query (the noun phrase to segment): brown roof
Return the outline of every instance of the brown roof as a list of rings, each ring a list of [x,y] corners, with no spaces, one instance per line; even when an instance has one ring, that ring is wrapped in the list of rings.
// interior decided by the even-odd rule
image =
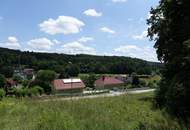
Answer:
[[[11,86],[16,86],[17,84],[17,82],[11,79],[7,79],[6,82],[8,84]]]
[[[64,82],[64,79],[57,79],[53,81],[53,84],[56,90],[64,90],[75,89],[84,88],[85,86],[82,80],[79,82],[71,82],[73,83],[69,82]]]
[[[105,76],[102,77],[99,79],[95,81],[95,85],[97,86],[101,86],[108,85],[109,86],[110,85],[114,85],[123,84],[124,82],[115,78],[116,77],[103,77]]]
[[[34,69],[28,68],[26,69],[24,69],[24,73],[28,75],[32,75],[34,71]]]

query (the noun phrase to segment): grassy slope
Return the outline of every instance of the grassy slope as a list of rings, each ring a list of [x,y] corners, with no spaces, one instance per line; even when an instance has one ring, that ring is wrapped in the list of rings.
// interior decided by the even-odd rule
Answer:
[[[21,100],[15,99],[6,99],[0,102],[0,130],[9,129],[17,130],[24,129],[45,130],[49,129],[72,130],[138,130],[144,127],[148,130],[148,129],[152,130],[156,129],[159,130],[163,129],[164,130],[168,129],[172,130],[175,128],[179,127],[178,123],[165,114],[158,110],[152,108],[151,100],[153,95],[151,92],[146,94],[132,95],[127,95],[118,97],[114,97],[93,99],[87,99],[75,101],[57,101],[41,102],[29,99],[29,100],[25,99]],[[177,129],[182,130],[182,127]]]

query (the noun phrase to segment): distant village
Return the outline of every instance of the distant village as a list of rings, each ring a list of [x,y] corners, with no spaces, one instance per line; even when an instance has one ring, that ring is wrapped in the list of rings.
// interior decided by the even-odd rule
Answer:
[[[27,68],[23,69],[14,69],[13,77],[11,78],[6,78],[6,82],[4,86],[6,94],[7,95],[15,95],[20,97],[29,95],[32,96],[47,94],[64,95],[79,95],[105,93],[111,91],[127,91],[127,89],[133,88],[148,87],[152,87],[152,84],[150,84],[145,81],[140,79],[141,78],[148,79],[154,76],[152,75],[143,75],[139,76],[134,73],[130,75],[125,75],[117,74],[119,75],[98,74],[100,75],[92,74],[87,74],[75,76],[68,76],[64,78],[60,78],[60,74],[55,73],[54,71],[48,70],[42,70],[36,71],[32,68]],[[154,81],[156,85],[156,83],[158,81]]]

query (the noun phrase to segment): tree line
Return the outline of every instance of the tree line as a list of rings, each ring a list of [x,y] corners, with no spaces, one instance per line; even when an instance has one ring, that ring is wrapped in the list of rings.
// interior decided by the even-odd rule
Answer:
[[[41,69],[45,70],[47,69],[52,70],[58,73],[65,71],[64,69],[68,70],[68,68],[75,68],[75,70],[77,70],[81,73],[97,73],[101,74],[105,73],[112,74],[132,74],[130,73],[135,72],[138,74],[150,74],[154,72],[158,73],[160,69],[163,65],[161,63],[151,62],[150,62],[135,58],[114,56],[105,56],[83,55],[84,54],[76,55],[71,55],[52,53],[45,53],[29,52],[27,51],[23,52],[19,50],[13,50],[4,48],[0,48],[0,71],[7,72],[6,70],[11,68],[6,68],[9,67],[17,67],[20,65],[25,68],[32,68],[35,70],[41,70]]]

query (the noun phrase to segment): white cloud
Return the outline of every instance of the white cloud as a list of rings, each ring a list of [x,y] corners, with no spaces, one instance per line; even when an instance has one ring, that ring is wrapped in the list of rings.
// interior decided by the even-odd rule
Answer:
[[[91,41],[95,40],[94,39],[93,37],[80,37],[82,38],[78,39],[78,42],[85,43]]]
[[[21,47],[19,42],[18,41],[16,37],[12,36],[8,37],[7,41],[2,43],[0,43],[2,47],[6,47],[12,49],[19,49]]]
[[[45,31],[44,32],[52,35],[64,33],[62,34],[72,34],[79,33],[84,25],[85,25],[84,23],[76,18],[68,16],[60,16],[56,19],[53,19],[51,18],[46,21],[45,21],[40,24],[39,25],[41,31]]]
[[[83,13],[88,16],[97,17],[103,16],[102,15],[102,13],[100,12],[98,12],[94,9],[89,9],[83,12]]]
[[[117,3],[118,3],[121,2],[119,3],[126,2],[127,2],[127,0],[112,0],[112,2]]]
[[[115,31],[107,27],[103,27],[99,29],[103,32],[114,34],[115,32]]]
[[[143,31],[141,34],[132,36],[133,39],[138,40],[143,40],[147,38],[148,31],[147,33],[147,31]]]
[[[86,46],[79,42],[75,41],[73,42],[67,43],[61,46],[63,47],[62,48],[57,50],[61,53],[70,54],[94,54],[92,55],[96,54],[96,52],[94,48]]]
[[[52,41],[46,38],[37,38],[39,39],[34,39],[27,42],[27,43],[32,49],[37,50],[50,50],[54,44]]]
[[[157,58],[155,49],[152,47],[147,46],[143,47],[139,47],[135,45],[123,45],[125,46],[121,46],[115,49],[114,48],[114,53],[115,51],[116,55],[122,55],[138,58],[143,59],[149,61],[158,61]]]

